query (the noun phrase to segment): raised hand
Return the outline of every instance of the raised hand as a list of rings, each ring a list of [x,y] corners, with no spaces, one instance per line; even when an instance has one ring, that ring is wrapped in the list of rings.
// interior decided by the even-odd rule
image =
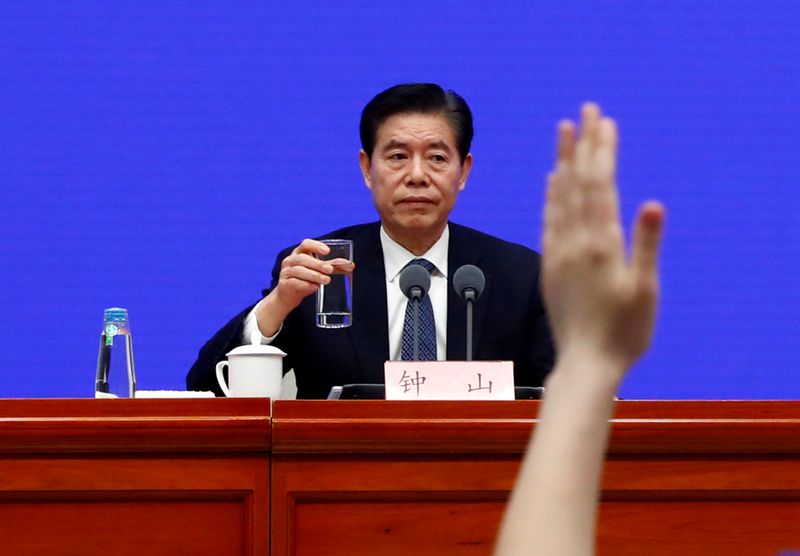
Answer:
[[[547,380],[547,388],[532,443],[528,449],[504,519],[496,551],[497,556],[524,554],[592,555],[594,551],[596,513],[603,459],[617,388],[626,371],[648,346],[652,333],[659,290],[657,258],[665,209],[658,203],[648,202],[641,206],[634,227],[631,255],[626,256],[619,212],[615,175],[618,138],[614,120],[602,116],[599,106],[589,102],[582,107],[580,132],[571,121],[562,121],[558,128],[558,152],[555,170],[549,174],[543,240],[542,267],[542,288],[557,346],[557,364]]]
[[[560,121],[558,128],[558,152],[555,170],[549,174],[544,224],[542,288],[561,361],[576,355],[601,358],[623,372],[643,353],[651,339],[659,290],[657,263],[664,211],[658,202],[646,202],[640,209],[635,222],[630,257],[626,257],[615,179],[618,137],[615,121],[602,115],[597,104],[587,103],[582,106],[580,131],[571,121]]]

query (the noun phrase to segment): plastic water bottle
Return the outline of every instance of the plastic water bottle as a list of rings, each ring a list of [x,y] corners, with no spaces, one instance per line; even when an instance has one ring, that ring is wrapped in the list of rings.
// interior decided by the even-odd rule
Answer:
[[[114,307],[105,309],[103,328],[101,335],[96,376],[95,397],[118,397],[125,391],[121,388],[115,388],[116,393],[109,390],[109,373],[113,368],[118,374],[124,364],[127,370],[128,386],[127,396],[133,398],[136,390],[135,369],[131,334],[127,309]],[[115,338],[117,339],[116,346],[114,344]]]

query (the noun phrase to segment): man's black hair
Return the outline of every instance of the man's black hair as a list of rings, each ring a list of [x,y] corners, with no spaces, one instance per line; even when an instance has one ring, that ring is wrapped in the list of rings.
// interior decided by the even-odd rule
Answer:
[[[433,114],[440,113],[447,118],[455,136],[460,159],[462,164],[470,150],[473,132],[472,114],[467,104],[461,96],[451,90],[445,91],[438,85],[430,83],[413,83],[396,85],[376,95],[363,109],[360,122],[360,135],[362,148],[371,159],[373,153],[378,129],[388,118],[397,114]]]

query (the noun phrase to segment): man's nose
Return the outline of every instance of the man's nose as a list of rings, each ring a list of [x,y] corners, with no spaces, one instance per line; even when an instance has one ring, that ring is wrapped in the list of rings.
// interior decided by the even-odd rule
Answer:
[[[413,157],[410,161],[409,175],[408,178],[409,184],[416,185],[427,185],[427,178],[425,170],[424,162],[421,157]]]

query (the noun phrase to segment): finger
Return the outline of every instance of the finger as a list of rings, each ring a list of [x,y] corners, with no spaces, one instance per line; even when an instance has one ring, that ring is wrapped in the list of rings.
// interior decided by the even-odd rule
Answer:
[[[624,244],[622,228],[619,217],[619,211],[616,190],[613,182],[587,181],[585,189],[584,203],[582,207],[582,220],[591,236],[608,245],[614,245],[615,253],[624,258]]]
[[[305,253],[319,255],[326,255],[330,252],[330,248],[324,243],[320,241],[306,238],[294,249],[293,254]]]
[[[584,102],[581,107],[581,139],[586,139],[591,143],[597,143],[598,126],[601,116],[601,110],[598,104],[591,102]]]
[[[354,262],[344,258],[337,258],[326,261],[333,267],[333,272],[340,273],[349,273],[353,271],[355,267]]]
[[[633,233],[632,260],[633,269],[639,284],[656,286],[658,279],[658,258],[666,209],[660,203],[653,201],[648,201],[641,206],[637,215]]]
[[[548,243],[551,239],[553,234],[558,233],[563,226],[564,204],[565,201],[563,193],[563,189],[559,189],[558,176],[554,171],[547,175],[547,193],[544,207],[543,228],[543,244]]]
[[[596,146],[600,109],[595,103],[587,102],[581,106],[581,124],[579,137],[576,143],[574,160],[574,164],[577,174],[581,177],[585,177],[590,173],[592,161],[591,160]]]
[[[575,131],[575,124],[568,120],[561,120],[557,127],[557,151],[556,170],[548,175],[547,182],[547,196],[548,200],[546,206],[556,203],[560,206],[560,210],[566,210],[562,205],[567,202],[572,194],[570,191],[574,175]]]
[[[616,123],[612,118],[605,117],[598,121],[596,136],[596,143],[595,162],[593,170],[597,179],[607,181],[613,180],[615,175],[618,146],[618,133]]]
[[[331,279],[328,272],[323,272],[304,266],[295,265],[297,266],[287,266],[281,270],[280,279],[285,282],[298,281],[303,283],[298,286],[303,287],[305,285],[312,285],[315,287],[321,284],[328,284]]]
[[[554,172],[548,178],[548,204],[545,208],[550,210],[552,214],[556,217],[554,230],[564,233],[575,231],[570,229],[579,221],[583,204],[583,193],[575,175],[571,173]]]
[[[557,157],[556,166],[557,170],[563,170],[563,166],[572,164],[575,148],[575,124],[567,119],[559,121],[557,128]]]
[[[333,272],[334,268],[330,261],[322,260],[311,254],[302,253],[302,252],[300,253],[294,253],[286,257],[282,262],[282,269],[293,268],[306,268],[322,274],[330,274]]]
[[[619,199],[614,177],[616,167],[617,149],[618,142],[616,125],[613,119],[605,117],[598,122],[597,137],[597,146],[587,171],[585,217],[594,226],[600,230],[604,229],[619,228]]]

